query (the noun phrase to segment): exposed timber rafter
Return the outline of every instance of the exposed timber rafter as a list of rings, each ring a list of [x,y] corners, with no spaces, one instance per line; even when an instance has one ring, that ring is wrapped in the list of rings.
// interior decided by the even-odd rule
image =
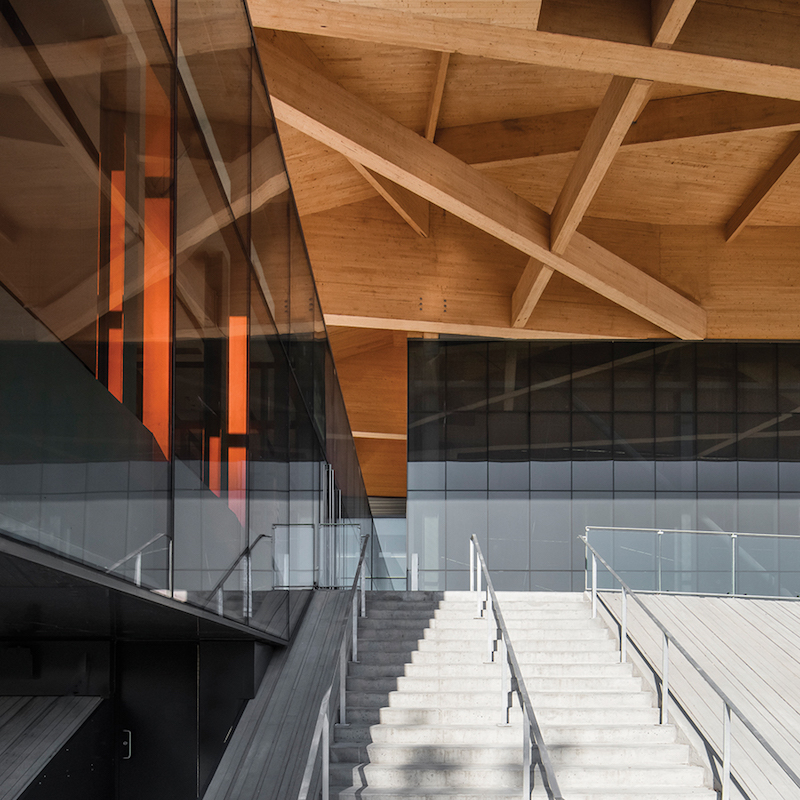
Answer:
[[[430,100],[425,129],[425,138],[430,141],[434,141],[440,113],[448,67],[450,58],[450,53],[444,52],[439,54],[434,85]]]
[[[269,77],[274,110],[279,119],[424,198],[618,304],[637,315],[681,338],[704,338],[706,330],[706,313],[701,307],[589,239],[576,234],[564,256],[550,252],[549,215],[370,106],[267,44],[262,44],[262,54]]]
[[[797,135],[779,157],[765,173],[754,188],[725,225],[725,238],[729,241],[737,236],[763,203],[772,193],[784,178],[800,156],[800,135]]]
[[[348,159],[353,167],[369,184],[400,216],[420,236],[427,237],[429,229],[429,203],[416,195],[368,169],[353,159]],[[298,35],[282,31],[258,31],[257,38],[269,43],[337,85],[338,81]]]
[[[650,100],[623,140],[621,149],[661,142],[757,130],[782,131],[797,130],[800,125],[800,102],[726,92],[707,92],[699,94]],[[530,162],[536,158],[578,151],[597,112],[591,108],[532,117],[438,129],[436,144],[467,163],[480,167],[498,167]]]
[[[265,0],[250,0],[249,6],[254,26],[259,27],[475,56],[603,74],[610,74],[704,88],[789,99],[800,100],[800,72],[796,68],[728,57],[713,56],[585,37],[437,17],[326,0],[294,0],[290,3],[276,3]]]
[[[564,252],[600,186],[618,151],[626,134],[649,100],[654,82],[616,75],[612,80],[553,209],[551,221],[551,250],[560,254]],[[692,8],[694,0],[653,0],[653,45],[660,48],[670,48]],[[521,307],[533,309],[529,297],[521,297]],[[540,297],[543,290],[534,283],[529,289]],[[524,293],[521,282],[513,296]],[[512,324],[517,322],[516,314]]]
[[[530,259],[512,296],[512,327],[523,328],[528,322],[536,305],[541,297],[554,272],[552,268],[543,264],[535,259]]]

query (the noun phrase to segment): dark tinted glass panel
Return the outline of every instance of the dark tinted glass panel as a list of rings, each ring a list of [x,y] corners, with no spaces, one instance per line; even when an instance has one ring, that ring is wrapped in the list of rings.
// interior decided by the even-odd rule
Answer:
[[[571,345],[563,343],[545,345],[530,344],[530,407],[533,412],[544,411],[568,411],[571,407],[571,374],[572,370]]]
[[[597,343],[591,342],[573,346],[572,356],[573,382],[572,393],[573,409],[580,413],[612,411],[613,385],[613,346],[609,343]]]
[[[488,383],[489,407],[490,411],[515,412],[527,412],[529,407],[530,385],[529,362],[529,347],[527,342],[515,342],[491,342],[488,346]]]
[[[697,410],[701,412],[731,412],[736,410],[737,381],[736,362],[736,345],[731,343],[714,343],[708,342],[697,348]]]
[[[446,395],[446,407],[448,411],[466,410],[481,403],[483,411],[487,398],[487,343],[473,343],[463,344],[450,342],[446,347],[447,358],[446,367],[447,382]]]
[[[768,412],[777,410],[777,355],[775,346],[771,344],[758,344],[738,343],[737,348],[737,409],[738,413],[749,412]]]
[[[409,410],[416,412],[442,412],[445,407],[445,375],[446,349],[437,341],[410,341],[408,345],[409,393]]]
[[[796,344],[776,344],[778,383],[778,410],[782,412],[792,412],[800,409],[800,347]]]
[[[674,412],[693,412],[696,404],[695,364],[696,347],[689,342],[656,346],[654,354],[655,384],[655,407],[657,411]]]
[[[621,342],[614,344],[613,352],[614,358],[613,381],[613,411],[643,412],[652,410],[654,400],[654,369],[653,348],[650,344]]]

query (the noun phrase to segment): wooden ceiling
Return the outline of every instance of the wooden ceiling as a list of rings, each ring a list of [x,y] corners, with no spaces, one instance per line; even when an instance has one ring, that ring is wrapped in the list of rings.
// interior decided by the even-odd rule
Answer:
[[[403,350],[402,335],[453,334],[521,338],[800,339],[800,332],[800,81],[800,4],[781,0],[249,0],[285,155],[353,426],[374,449],[381,432],[395,452],[404,429],[394,409],[374,419],[375,396],[364,396],[363,375],[397,362],[386,353]],[[395,332],[382,340],[375,331]]]

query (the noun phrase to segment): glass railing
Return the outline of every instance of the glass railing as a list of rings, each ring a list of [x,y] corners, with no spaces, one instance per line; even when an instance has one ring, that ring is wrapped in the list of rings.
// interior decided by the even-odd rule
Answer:
[[[800,597],[800,536],[741,532],[709,531],[586,526],[587,541],[634,590],[662,592],[770,597]],[[612,579],[607,572],[600,576],[600,588],[611,588]]]

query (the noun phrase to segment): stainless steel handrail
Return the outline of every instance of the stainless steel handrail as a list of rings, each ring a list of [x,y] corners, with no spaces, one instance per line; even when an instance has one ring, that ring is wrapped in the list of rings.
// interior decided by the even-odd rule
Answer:
[[[247,563],[248,571],[246,577],[247,586],[245,590],[249,593],[251,590],[251,582],[249,558],[253,550],[262,539],[273,539],[270,534],[260,534],[238,554],[234,560],[214,586],[210,592],[204,604],[204,607],[209,606],[217,594],[221,590],[225,583],[235,570],[243,558],[248,559]],[[223,613],[220,607],[219,614]],[[219,607],[222,604],[218,602]]]
[[[348,651],[352,652],[351,661],[358,662],[357,639],[357,630],[360,599],[360,616],[365,617],[366,572],[365,568],[367,548],[372,533],[366,533],[363,537],[360,555],[353,582],[349,591],[352,624],[345,626],[339,651],[339,661],[338,674],[334,676],[321,702],[312,740],[297,800],[308,800],[317,756],[322,743],[322,800],[329,800],[330,785],[329,784],[331,699],[334,695],[334,687],[339,681],[339,725],[346,725],[346,686]]]
[[[141,587],[141,564],[143,551],[160,539],[165,537],[168,542],[168,548],[170,559],[170,567],[168,571],[171,583],[172,539],[165,533],[159,533],[142,545],[129,553],[110,566],[105,569],[106,573],[111,573],[130,560],[134,558],[136,559],[134,567],[134,584]]]
[[[650,534],[656,534],[656,551],[653,556],[657,559],[656,568],[656,592],[664,591],[662,585],[662,539],[665,534],[682,534],[724,536],[730,538],[731,546],[730,579],[730,592],[724,594],[732,596],[741,596],[745,593],[737,592],[737,550],[736,543],[738,538],[800,539],[800,535],[790,534],[772,534],[705,530],[707,531],[679,529],[657,528],[645,528],[613,526],[585,526],[585,532],[587,540],[591,531],[599,531]],[[769,578],[774,586],[778,584],[774,575],[747,552],[739,552],[739,559],[745,561],[750,569],[754,569]],[[713,592],[706,592],[703,594],[716,594]],[[785,596],[779,594],[766,596]],[[672,593],[678,593],[671,590],[666,590]],[[753,596],[752,593],[744,596]]]
[[[722,800],[731,800],[731,752],[730,741],[732,712],[780,767],[799,789],[800,778],[774,749],[737,706],[678,641],[665,625],[651,612],[637,595],[622,579],[588,541],[586,536],[580,537],[592,555],[592,581],[591,586],[593,617],[597,616],[597,561],[601,563],[622,587],[622,611],[619,619],[607,603],[600,598],[607,610],[620,623],[621,660],[625,660],[625,642],[630,638],[627,627],[627,596],[631,597],[642,609],[648,618],[658,627],[662,634],[663,652],[661,676],[662,686],[660,704],[662,725],[668,721],[669,690],[669,649],[674,646],[720,698],[724,705],[723,717]],[[646,659],[656,675],[656,667]]]
[[[548,796],[552,800],[563,800],[552,763],[534,712],[533,708],[500,606],[477,537],[473,534],[470,538],[470,575],[471,591],[477,590],[479,616],[483,616],[484,605],[487,610],[489,658],[493,660],[496,642],[500,642],[502,676],[501,681],[501,721],[507,725],[511,694],[516,690],[523,712],[523,799],[529,800],[533,787],[532,772],[533,768],[532,739],[535,744],[538,762]],[[481,604],[481,571],[486,579],[486,604]],[[490,610],[494,616],[496,624],[493,637]],[[475,578],[473,583],[473,565]]]

